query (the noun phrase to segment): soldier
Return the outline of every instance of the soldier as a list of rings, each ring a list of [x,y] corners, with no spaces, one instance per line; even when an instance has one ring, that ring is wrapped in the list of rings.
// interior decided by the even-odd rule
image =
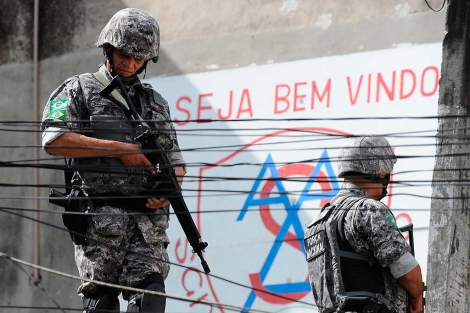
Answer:
[[[311,286],[316,303],[321,312],[377,312],[412,313],[423,312],[422,277],[420,266],[412,254],[409,246],[398,229],[393,214],[387,206],[379,201],[386,196],[390,177],[396,158],[388,142],[384,137],[374,136],[350,137],[339,152],[338,176],[345,179],[340,191],[321,211],[318,217],[307,229],[304,240]]]
[[[164,283],[170,268],[166,249],[169,242],[166,232],[168,225],[168,200],[164,198],[150,198],[140,202],[130,196],[138,195],[150,174],[155,174],[155,168],[141,151],[140,145],[134,142],[135,133],[125,108],[102,97],[98,93],[116,74],[121,77],[141,117],[156,131],[163,134],[159,138],[161,144],[166,150],[181,184],[185,169],[185,163],[180,152],[167,101],[148,84],[141,83],[137,75],[144,72],[149,61],[157,62],[159,55],[159,25],[153,17],[143,11],[129,8],[117,12],[103,29],[96,44],[103,49],[105,61],[97,73],[77,75],[68,79],[51,94],[43,113],[43,148],[47,153],[72,158],[74,164],[91,169],[100,168],[99,172],[82,170],[74,172],[74,181],[89,199],[88,212],[109,213],[90,217],[85,236],[110,244],[151,256],[147,258],[119,249],[115,249],[91,240],[75,246],[75,258],[80,276],[95,280],[161,292],[165,292]],[[83,298],[84,312],[119,312],[118,290],[82,281],[77,293]],[[165,312],[166,297],[123,292],[123,298],[129,301],[127,312]],[[143,210],[149,213],[144,215],[128,214]]]

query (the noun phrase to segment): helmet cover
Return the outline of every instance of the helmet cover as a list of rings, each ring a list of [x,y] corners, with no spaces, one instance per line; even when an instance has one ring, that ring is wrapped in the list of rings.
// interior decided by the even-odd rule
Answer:
[[[160,35],[159,26],[156,20],[149,14],[141,10],[133,8],[127,8],[117,12],[109,21],[103,29],[95,45],[101,47],[108,44],[121,51],[137,59],[152,60],[155,64],[158,60],[159,55]]]
[[[397,160],[395,155],[389,143],[385,137],[367,135],[348,138],[346,142],[342,147],[339,153],[338,162],[338,177],[344,177],[344,174],[348,172],[355,172],[372,175],[387,174],[393,170],[393,167]]]

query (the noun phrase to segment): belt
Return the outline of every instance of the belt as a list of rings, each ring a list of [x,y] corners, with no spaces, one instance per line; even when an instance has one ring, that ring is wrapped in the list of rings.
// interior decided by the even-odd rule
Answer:
[[[120,208],[125,209],[129,209],[142,211],[143,210],[147,211],[149,210],[146,206],[147,198],[143,197],[138,197],[128,196],[116,193],[105,193],[101,194],[96,194],[88,195],[95,208],[100,207],[107,206]]]

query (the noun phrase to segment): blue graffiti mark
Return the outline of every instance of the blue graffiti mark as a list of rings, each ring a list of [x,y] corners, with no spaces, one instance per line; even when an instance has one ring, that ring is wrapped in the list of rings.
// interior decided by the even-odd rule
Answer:
[[[310,178],[303,189],[299,198],[295,204],[291,204],[277,168],[271,154],[269,154],[251,189],[248,197],[238,216],[237,221],[242,221],[247,212],[249,207],[273,204],[283,204],[287,212],[287,216],[278,233],[259,274],[263,283],[286,237],[291,226],[293,227],[295,234],[298,239],[303,252],[305,255],[305,248],[302,240],[304,232],[298,213],[304,202],[309,201],[334,197],[339,190],[339,186],[335,178],[330,182],[331,186],[331,191],[310,192],[310,189],[317,178],[322,168],[326,169],[327,177],[332,178],[336,177],[334,172],[326,148],[317,164],[309,177]],[[268,290],[277,294],[285,294],[290,293],[305,292],[310,290],[310,285],[308,281],[303,282],[263,286]],[[263,198],[255,198],[260,186],[268,170],[275,183],[279,192],[278,196]],[[251,308],[256,298],[254,291],[251,292],[244,306],[246,308]],[[244,313],[249,311],[241,311]]]

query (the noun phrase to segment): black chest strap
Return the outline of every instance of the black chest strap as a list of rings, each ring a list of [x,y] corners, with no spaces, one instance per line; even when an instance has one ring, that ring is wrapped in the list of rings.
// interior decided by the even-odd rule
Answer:
[[[338,217],[338,236],[339,234],[338,243],[342,246],[346,246],[350,248],[347,250],[337,249],[339,250],[333,250],[332,253],[335,256],[348,258],[355,259],[368,262],[370,263],[370,258],[364,255],[356,253],[353,250],[350,246],[345,236],[344,231],[344,220],[350,208],[346,208],[341,210]],[[345,200],[350,197],[358,197],[354,192],[348,192],[346,193],[340,193],[330,200],[330,202],[324,207],[332,206],[328,209],[335,209]]]
[[[337,250],[333,250],[332,253],[335,256],[363,261],[373,265],[376,261],[373,256],[369,257],[365,255],[361,254],[355,252],[347,240],[344,230],[344,220],[351,207],[349,207],[341,210],[338,217],[337,231],[338,239],[338,245],[342,248]],[[366,291],[351,291],[347,292],[342,292],[341,295],[348,297],[366,297],[375,299],[375,300],[388,306],[390,306],[391,302],[389,299],[385,298],[385,296],[379,293],[370,292]],[[332,199],[333,205],[338,205],[351,196],[355,196],[357,195],[351,192],[351,193],[344,196]],[[337,201],[341,201],[338,204]]]

